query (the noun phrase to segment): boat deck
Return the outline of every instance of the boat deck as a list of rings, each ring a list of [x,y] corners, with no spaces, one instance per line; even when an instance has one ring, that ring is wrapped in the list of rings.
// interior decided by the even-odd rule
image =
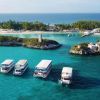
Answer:
[[[9,65],[14,61],[10,59],[8,59],[6,60],[5,61],[0,64],[2,65]]]

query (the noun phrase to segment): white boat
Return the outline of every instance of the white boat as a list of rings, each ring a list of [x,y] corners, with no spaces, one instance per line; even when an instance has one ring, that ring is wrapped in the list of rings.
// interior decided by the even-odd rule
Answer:
[[[26,60],[20,60],[15,64],[15,68],[13,74],[15,75],[19,75],[17,76],[23,75],[24,71],[25,72],[28,67],[28,61]]]
[[[71,84],[72,78],[72,70],[74,70],[70,67],[63,67],[61,75],[61,78],[60,83],[63,84],[67,85]]]
[[[40,62],[35,68],[35,70],[33,76],[38,77],[46,78],[49,74],[51,70],[52,62],[52,60],[44,60],[40,61]]]
[[[5,60],[5,61],[1,63],[0,72],[3,73],[8,73],[10,70],[11,72],[11,70],[14,66],[14,61],[10,59],[9,59]]]

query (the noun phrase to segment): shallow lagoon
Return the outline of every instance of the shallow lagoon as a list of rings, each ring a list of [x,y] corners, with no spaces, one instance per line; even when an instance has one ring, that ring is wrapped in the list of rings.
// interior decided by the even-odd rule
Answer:
[[[68,51],[69,51],[70,47],[76,44],[83,42],[95,42],[98,40],[100,40],[100,37],[98,36],[91,36],[82,38],[78,35],[74,35],[70,37],[69,37],[65,34],[44,34],[43,37],[45,38],[57,40],[59,42],[64,45],[59,49],[55,50],[41,50],[31,49],[20,47],[0,47],[0,63],[4,60],[8,58],[14,59],[16,61],[15,62],[20,59],[27,59],[29,62],[29,68],[25,74],[21,77],[16,77],[12,75],[12,72],[6,75],[0,74],[0,100],[81,100],[99,100],[100,96],[100,56],[80,56],[70,55]],[[46,80],[35,78],[32,75],[34,68],[38,63],[41,59],[52,59],[53,61],[53,67],[51,72],[49,76]],[[61,70],[63,66],[70,66],[74,68],[73,83],[71,86],[67,87],[63,87],[57,83],[60,76]],[[17,36],[25,38],[26,37],[30,38],[39,36],[35,34],[17,35],[16,34],[12,36]]]

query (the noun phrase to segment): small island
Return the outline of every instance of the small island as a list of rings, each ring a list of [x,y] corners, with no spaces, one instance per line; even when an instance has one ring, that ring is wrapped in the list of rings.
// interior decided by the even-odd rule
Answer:
[[[43,39],[42,40],[42,36],[43,35],[39,34],[39,38],[21,38],[9,36],[0,36],[0,46],[14,46],[12,47],[17,46],[21,46],[34,49],[44,49],[42,50],[56,49],[60,47],[62,45],[57,42],[53,40]]]
[[[94,44],[95,43],[82,43],[78,45],[73,46],[70,50],[71,55],[72,54],[81,55],[100,55],[100,42],[99,41]]]

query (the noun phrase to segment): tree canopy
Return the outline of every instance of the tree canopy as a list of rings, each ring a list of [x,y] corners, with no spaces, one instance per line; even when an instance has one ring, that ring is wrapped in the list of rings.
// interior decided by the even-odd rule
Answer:
[[[37,21],[33,22],[17,22],[10,20],[11,21],[4,22],[0,22],[0,28],[3,29],[7,29],[22,30],[26,30],[41,31],[49,31],[50,27],[50,25],[49,24],[45,24],[41,22]],[[100,28],[100,21],[87,21],[83,20],[85,21],[78,21],[74,23],[68,24],[54,24],[54,26],[52,26],[52,29],[58,31],[60,31],[68,29],[73,29],[77,28],[81,30],[90,30],[96,28]]]

